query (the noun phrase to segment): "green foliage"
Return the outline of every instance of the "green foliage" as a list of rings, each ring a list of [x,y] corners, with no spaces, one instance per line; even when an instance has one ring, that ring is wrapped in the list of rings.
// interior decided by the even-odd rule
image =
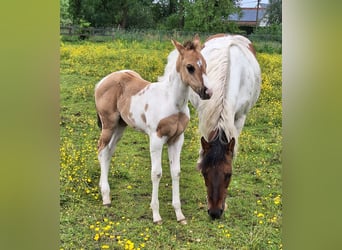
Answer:
[[[79,25],[81,19],[90,22],[92,27],[119,27],[125,29],[156,29],[154,28],[169,30],[177,29],[178,30],[190,30],[210,32],[234,32],[238,29],[231,23],[225,22],[230,14],[238,11],[236,0],[227,0],[221,1],[209,0],[199,0],[195,1],[187,0],[176,1],[176,0],[169,1],[163,0],[164,1],[143,0],[139,1],[133,0],[108,0],[104,1],[96,0],[69,0],[69,7],[65,4],[61,6],[61,13],[69,14],[74,25]],[[70,13],[65,13],[67,8]],[[63,0],[66,4],[68,0]]]
[[[72,24],[71,16],[69,12],[69,0],[60,0],[60,24],[64,26],[68,26],[68,25]]]
[[[263,27],[258,27],[258,29],[254,31],[255,32],[250,35],[250,39],[251,39],[254,41],[262,40],[263,41],[269,41],[282,42],[282,25],[280,24],[276,24],[272,25]]]
[[[197,1],[192,1],[186,2],[185,6],[186,10],[185,23],[185,30],[192,30],[208,32],[233,32],[234,27],[232,23],[228,23],[223,20],[228,20],[228,16],[233,13],[238,11],[238,8],[236,8],[236,1],[225,0],[223,1],[215,1],[199,0]]]
[[[282,0],[270,0],[267,8],[267,12],[266,14],[268,17],[268,24],[271,25],[278,25],[282,23]]]
[[[234,162],[233,178],[227,194],[228,209],[222,219],[214,221],[209,220],[206,210],[206,193],[203,178],[195,168],[199,147],[198,118],[191,107],[191,119],[185,133],[185,140],[181,156],[182,170],[180,184],[180,191],[183,211],[188,221],[188,226],[178,225],[171,203],[172,186],[166,151],[163,152],[163,178],[161,179],[159,193],[161,215],[164,221],[162,225],[154,225],[149,207],[151,195],[150,165],[148,136],[127,127],[112,159],[109,180],[113,202],[110,208],[102,206],[101,197],[98,185],[100,172],[96,147],[100,131],[96,123],[96,115],[93,94],[95,84],[104,76],[110,72],[127,68],[137,70],[146,80],[153,81],[163,73],[167,55],[173,48],[170,42],[158,42],[117,40],[113,42],[101,43],[80,42],[76,44],[62,43],[60,50],[60,91],[61,95],[60,124],[60,249],[226,249],[282,249],[281,239],[282,211],[281,156],[281,116],[282,112],[281,101],[281,55],[258,53],[257,58],[262,68],[262,88],[259,100],[248,116],[245,127],[239,139],[239,152]]]

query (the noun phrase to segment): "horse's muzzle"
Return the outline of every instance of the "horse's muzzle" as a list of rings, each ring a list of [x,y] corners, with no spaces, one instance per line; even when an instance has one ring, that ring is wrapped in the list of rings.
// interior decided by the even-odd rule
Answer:
[[[223,209],[210,209],[212,210],[208,210],[208,213],[213,220],[221,218],[221,217],[223,213]]]

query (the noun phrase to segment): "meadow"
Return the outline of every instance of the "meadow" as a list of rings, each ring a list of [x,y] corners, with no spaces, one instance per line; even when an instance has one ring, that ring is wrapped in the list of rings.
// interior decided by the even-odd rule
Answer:
[[[257,57],[262,70],[262,87],[259,99],[255,107],[251,110],[239,140],[239,151],[234,161],[232,181],[228,190],[228,208],[222,219],[213,221],[207,216],[206,199],[206,191],[203,178],[195,168],[199,147],[198,119],[190,103],[191,119],[185,133],[185,140],[181,156],[181,168],[180,191],[183,212],[187,219],[188,225],[178,225],[171,202],[171,179],[168,166],[167,149],[163,153],[163,175],[159,188],[160,211],[163,221],[163,225],[155,225],[152,221],[152,213],[149,207],[152,187],[150,177],[149,145],[147,136],[130,128],[126,129],[112,160],[109,178],[111,189],[112,207],[103,207],[98,185],[100,170],[97,158],[97,142],[100,132],[97,126],[95,106],[93,96],[95,84],[104,76],[111,72],[124,69],[131,69],[140,73],[142,77],[149,81],[156,81],[158,76],[162,75],[168,54],[173,48],[171,42],[149,41],[132,41],[116,40],[110,42],[96,43],[92,42],[74,43],[61,43],[60,50],[60,243],[60,249],[282,249],[281,235],[282,227],[282,184],[281,180],[282,120],[281,90],[282,86],[282,54],[257,53]]]

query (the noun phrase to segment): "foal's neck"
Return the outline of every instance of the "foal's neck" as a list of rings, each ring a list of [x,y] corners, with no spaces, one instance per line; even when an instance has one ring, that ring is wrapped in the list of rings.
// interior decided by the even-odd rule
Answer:
[[[189,90],[189,86],[182,81],[179,73],[174,68],[174,72],[171,73],[167,79],[166,85],[167,84],[168,85],[168,89],[170,89],[170,95],[171,99],[174,99],[174,102],[176,106],[180,109],[184,108],[188,103]]]

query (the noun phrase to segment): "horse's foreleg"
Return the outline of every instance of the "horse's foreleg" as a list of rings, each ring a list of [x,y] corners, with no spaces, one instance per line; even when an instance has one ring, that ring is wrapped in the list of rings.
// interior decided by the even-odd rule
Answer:
[[[175,210],[177,221],[181,223],[182,224],[187,224],[185,217],[182,212],[181,209],[180,194],[179,190],[180,170],[180,154],[184,140],[184,134],[181,134],[178,138],[174,143],[168,145],[168,153],[170,166],[170,170],[172,179],[172,204]]]
[[[159,204],[158,195],[159,185],[162,174],[161,157],[162,159],[162,150],[164,142],[162,139],[156,136],[156,137],[151,136],[150,139],[150,151],[152,168],[151,169],[152,191],[151,207],[153,215],[153,222],[156,223],[160,224],[162,220],[159,211]]]

